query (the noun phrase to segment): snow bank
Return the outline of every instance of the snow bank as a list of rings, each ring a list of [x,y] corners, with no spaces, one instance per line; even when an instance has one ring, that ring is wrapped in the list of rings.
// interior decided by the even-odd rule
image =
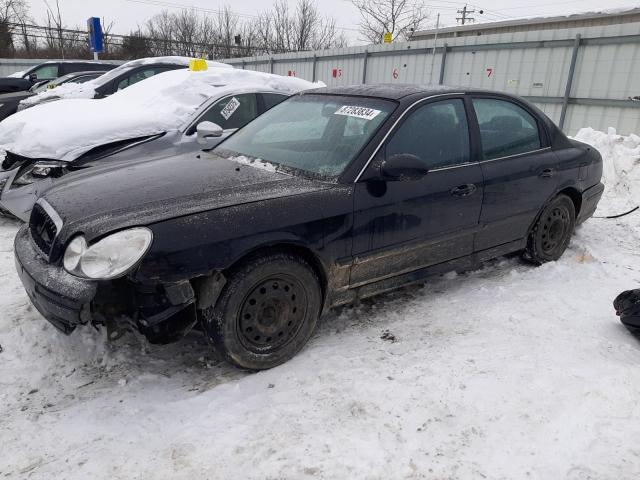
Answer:
[[[600,206],[606,211],[600,213],[604,215],[620,213],[625,210],[640,204],[640,136],[633,134],[626,136],[618,135],[614,128],[609,128],[606,133],[589,128],[581,128],[574,138],[579,141],[590,144],[600,152],[603,158],[603,176],[602,181],[605,185],[604,199]]]
[[[28,108],[46,102],[67,98],[84,98],[89,99],[94,98],[97,88],[107,83],[124,72],[138,66],[145,65],[151,65],[163,63],[182,65],[188,66],[193,57],[168,56],[163,57],[153,57],[134,60],[123,64],[108,72],[94,80],[80,84],[76,83],[63,84],[55,89],[47,90],[36,95],[23,100],[20,103],[21,107]],[[207,61],[209,68],[233,68],[231,65],[213,61]]]
[[[302,90],[321,86],[301,79],[245,70],[223,67],[210,67],[208,71],[194,72],[185,69],[169,71],[149,78],[102,100],[82,99],[65,99],[55,102],[47,103],[16,113],[0,123],[0,147],[26,157],[57,159],[71,161],[96,146],[111,142],[161,133],[182,127],[205,101],[213,97],[248,89],[271,90],[292,94]]]
[[[640,278],[640,213],[614,220],[592,219],[581,225],[562,259],[536,268],[511,257],[488,262],[481,270],[430,279],[427,283],[362,301],[357,307],[332,310],[320,321],[317,333],[294,359],[270,371],[248,374],[216,360],[209,345],[194,333],[175,345],[151,346],[130,334],[107,344],[105,334],[84,326],[67,338],[47,323],[30,304],[13,266],[12,241],[19,224],[0,218],[0,378],[0,475],[3,479],[66,480],[142,478],[159,480],[214,479],[424,479],[637,480],[640,460],[634,439],[639,438],[638,403],[640,396],[640,339],[623,329],[613,311],[611,300],[622,290],[636,286]],[[639,138],[584,130],[577,137],[601,149],[606,165],[615,165],[616,175],[606,174],[607,192],[615,192],[602,200],[603,209],[610,209],[640,191],[640,184],[624,177],[637,174],[632,160]],[[610,188],[626,180],[630,190]]]

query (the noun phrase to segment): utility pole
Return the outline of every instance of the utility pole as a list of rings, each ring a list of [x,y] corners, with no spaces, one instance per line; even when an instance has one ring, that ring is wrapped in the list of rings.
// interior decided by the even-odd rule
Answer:
[[[471,14],[475,13],[475,10],[469,10],[467,6],[466,4],[462,10],[457,10],[457,13],[462,15],[460,16],[462,17],[458,17],[455,19],[461,23],[461,25],[465,25],[468,22],[475,22],[475,18],[474,17],[470,17],[469,14]]]

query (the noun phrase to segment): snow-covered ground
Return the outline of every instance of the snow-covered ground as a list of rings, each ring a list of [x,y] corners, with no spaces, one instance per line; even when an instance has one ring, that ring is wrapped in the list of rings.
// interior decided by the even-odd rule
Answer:
[[[262,479],[638,479],[640,470],[640,341],[620,325],[610,303],[621,290],[640,285],[640,211],[617,220],[591,219],[580,227],[561,261],[536,268],[512,258],[501,258],[472,273],[449,275],[329,314],[308,346],[295,359],[270,371],[250,375],[214,361],[206,344],[195,334],[170,347],[151,347],[130,336],[108,345],[101,334],[85,329],[65,338],[45,322],[29,304],[13,268],[12,239],[19,225],[0,219],[0,345],[0,477],[11,479]],[[577,137],[594,143],[605,155],[607,192],[597,216],[625,211],[640,201],[639,173],[640,139],[584,130]]]

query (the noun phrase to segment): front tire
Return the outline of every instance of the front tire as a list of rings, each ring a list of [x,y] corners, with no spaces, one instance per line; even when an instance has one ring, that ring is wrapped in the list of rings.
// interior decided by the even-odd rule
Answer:
[[[241,368],[252,370],[260,370],[272,368],[292,358],[307,342],[315,330],[322,303],[322,293],[319,279],[313,268],[303,258],[283,252],[278,252],[248,259],[231,272],[227,282],[215,306],[203,310],[203,327],[215,349],[225,360]]]
[[[566,195],[560,194],[547,205],[538,219],[529,237],[524,258],[537,264],[558,260],[567,248],[574,230],[576,213],[573,201]]]

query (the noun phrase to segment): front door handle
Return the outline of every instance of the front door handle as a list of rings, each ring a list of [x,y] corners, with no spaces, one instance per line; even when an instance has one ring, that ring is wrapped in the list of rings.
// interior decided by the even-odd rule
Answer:
[[[554,176],[555,170],[551,168],[546,168],[540,172],[539,177],[544,178],[549,178]]]
[[[452,196],[461,197],[465,197],[473,194],[478,188],[473,184],[466,184],[462,185],[453,188],[450,192]]]

